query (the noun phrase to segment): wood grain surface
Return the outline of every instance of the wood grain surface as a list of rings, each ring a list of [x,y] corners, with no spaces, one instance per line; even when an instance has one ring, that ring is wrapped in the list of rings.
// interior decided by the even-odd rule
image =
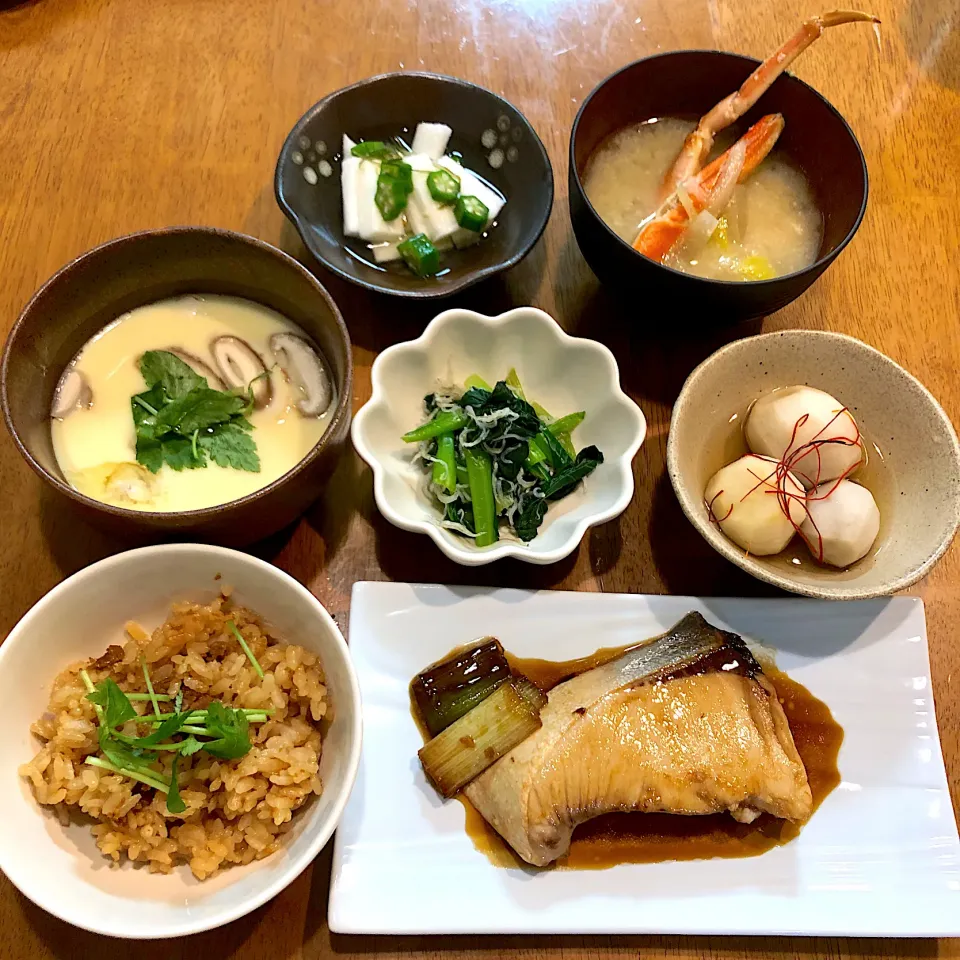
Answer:
[[[682,47],[722,48],[763,57],[815,9],[797,0],[330,0],[38,0],[15,6],[0,0],[0,332],[4,335],[31,294],[58,266],[97,243],[139,229],[175,224],[217,225],[247,232],[309,260],[273,200],[274,161],[288,129],[306,108],[329,91],[373,74],[406,67],[461,76],[500,92],[528,116],[549,149],[559,190],[545,238],[517,269],[451,301],[486,313],[532,303],[554,314],[565,328],[606,342],[618,357],[624,386],[649,417],[649,436],[635,463],[637,494],[622,518],[591,531],[573,557],[545,569],[510,561],[475,570],[448,562],[426,539],[392,528],[374,510],[370,473],[352,454],[344,458],[325,496],[298,525],[255,549],[308,585],[346,629],[351,585],[362,578],[654,593],[766,595],[772,592],[714,554],[682,517],[664,472],[665,444],[671,404],[689,370],[722,343],[759,330],[807,327],[849,332],[884,351],[921,378],[960,423],[960,189],[953,165],[960,142],[960,11],[955,0],[870,0],[883,22],[881,50],[869,29],[848,26],[831,31],[798,61],[795,71],[837,105],[861,139],[872,179],[865,223],[851,246],[804,297],[760,325],[703,333],[691,321],[707,319],[684,303],[652,302],[641,289],[628,307],[609,299],[585,265],[571,233],[565,191],[567,136],[580,101],[608,73],[639,56]],[[627,958],[960,957],[960,941],[634,938],[367,938],[330,935],[326,923],[330,846],[311,868],[270,904],[226,928],[193,938],[152,944],[111,942],[76,930],[40,912],[0,876],[0,956],[5,960],[60,958],[315,958],[337,956],[397,958]],[[77,521],[47,494],[4,434],[0,437],[0,637],[63,576],[123,547]],[[955,806],[960,798],[960,553],[955,546],[916,592],[926,600],[938,719]],[[317,268],[347,320],[355,347],[355,409],[368,398],[370,362],[385,345],[418,334],[436,308],[392,301],[353,288]]]

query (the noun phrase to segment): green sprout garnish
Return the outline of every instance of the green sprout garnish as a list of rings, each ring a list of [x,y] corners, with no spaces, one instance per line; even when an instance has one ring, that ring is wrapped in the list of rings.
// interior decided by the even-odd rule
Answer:
[[[87,697],[94,705],[98,721],[98,741],[102,756],[87,756],[85,763],[137,781],[166,795],[166,809],[173,814],[183,813],[187,808],[179,793],[178,768],[180,759],[202,750],[220,759],[239,759],[252,749],[248,733],[250,723],[265,722],[272,713],[272,709],[236,709],[214,700],[206,708],[182,711],[183,692],[180,688],[174,697],[155,693],[145,658],[140,659],[148,692],[144,694],[125,694],[113,679],[108,677],[95,686],[84,668],[79,673],[88,692]],[[161,752],[173,752],[170,779],[154,767]],[[155,728],[142,736],[133,736],[119,729],[130,721]],[[240,639],[241,645],[261,678],[263,671],[231,620],[229,624]],[[150,700],[154,714],[138,715],[133,703]],[[161,712],[160,703],[172,701],[174,712]]]
[[[248,659],[260,678],[263,679],[264,675],[262,668],[239,630],[233,620],[229,620],[227,623],[228,628],[234,633],[241,647]]]

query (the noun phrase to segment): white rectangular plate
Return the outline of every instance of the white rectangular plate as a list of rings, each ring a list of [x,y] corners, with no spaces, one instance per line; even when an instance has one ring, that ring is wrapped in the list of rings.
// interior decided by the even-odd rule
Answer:
[[[922,601],[912,598],[843,603],[793,599],[753,600],[499,590],[361,582],[353,590],[349,638],[363,696],[364,748],[359,777],[336,837],[329,917],[330,930],[343,933],[628,933],[937,936],[960,935],[960,847],[935,724]],[[494,867],[465,834],[462,805],[443,802],[426,782],[415,753],[423,743],[410,715],[408,684],[417,672],[458,645],[490,633],[516,655],[563,660],[662,633],[690,610],[699,610],[710,622],[776,648],[778,665],[828,704],[846,733],[839,760],[842,779],[795,841],[754,858],[622,865],[601,871],[525,870]]]

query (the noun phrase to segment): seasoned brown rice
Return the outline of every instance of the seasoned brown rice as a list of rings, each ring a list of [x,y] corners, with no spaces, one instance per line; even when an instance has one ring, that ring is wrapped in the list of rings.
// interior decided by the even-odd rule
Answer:
[[[327,712],[326,691],[319,659],[301,646],[286,644],[253,613],[222,596],[207,606],[190,603],[174,604],[169,619],[150,635],[135,623],[127,624],[128,640],[123,647],[111,646],[101,658],[73,664],[54,679],[47,711],[30,729],[44,744],[32,761],[20,767],[20,774],[31,781],[39,803],[52,806],[65,821],[73,808],[95,819],[92,831],[101,852],[119,863],[123,854],[164,874],[185,861],[201,881],[226,866],[263,858],[276,851],[295,811],[322,788],[318,770],[322,746],[320,722]],[[139,657],[145,656],[155,691],[173,696],[183,685],[183,709],[198,709],[216,699],[233,708],[274,710],[266,722],[249,724],[251,750],[239,760],[221,760],[203,751],[181,759],[178,780],[186,809],[181,815],[167,812],[165,795],[133,780],[84,763],[85,757],[99,753],[96,715],[79,672],[85,667],[94,685],[111,676],[125,693],[147,692]],[[262,681],[226,625],[232,618],[265,672]],[[168,779],[172,757],[166,756],[154,765]]]

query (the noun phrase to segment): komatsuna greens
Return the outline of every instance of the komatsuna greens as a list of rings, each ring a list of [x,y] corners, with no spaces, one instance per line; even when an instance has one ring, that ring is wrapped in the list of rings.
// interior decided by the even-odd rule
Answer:
[[[429,490],[442,509],[441,525],[473,539],[477,546],[488,546],[499,539],[501,522],[522,541],[529,542],[537,535],[550,503],[566,496],[603,461],[603,454],[593,445],[576,452],[570,434],[585,419],[582,410],[554,420],[543,408],[528,401],[514,369],[492,388],[478,377],[469,378],[463,391],[432,393],[423,400],[430,419],[402,437],[405,442],[419,444],[418,456],[430,467]]]

